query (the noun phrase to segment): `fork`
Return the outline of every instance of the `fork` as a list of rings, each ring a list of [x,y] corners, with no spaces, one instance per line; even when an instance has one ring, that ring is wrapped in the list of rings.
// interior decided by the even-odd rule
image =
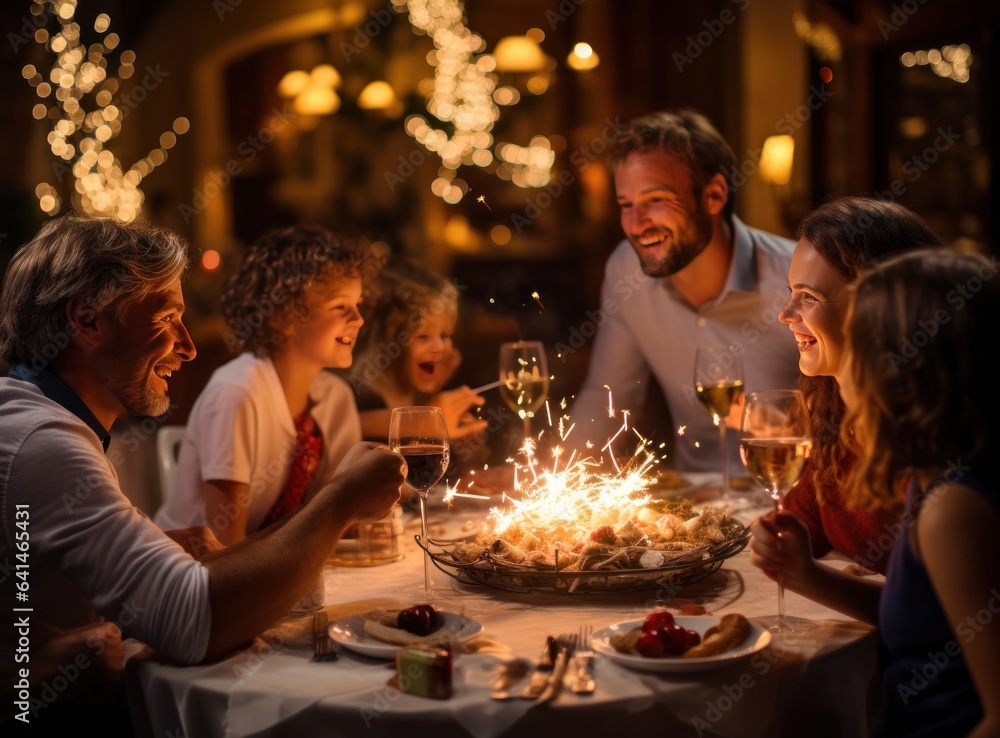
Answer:
[[[576,694],[592,694],[596,688],[596,684],[591,672],[592,664],[594,657],[594,652],[591,645],[591,639],[593,630],[592,626],[586,625],[580,627],[574,659],[576,673],[570,689]]]
[[[330,637],[328,633],[328,620],[327,611],[323,609],[315,613],[313,618],[312,631],[314,651],[311,661],[318,662],[334,661],[340,657],[340,647]]]

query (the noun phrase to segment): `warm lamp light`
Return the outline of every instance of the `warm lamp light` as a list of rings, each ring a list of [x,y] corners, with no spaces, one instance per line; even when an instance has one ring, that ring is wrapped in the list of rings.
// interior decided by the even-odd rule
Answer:
[[[341,102],[339,97],[330,87],[312,83],[296,96],[293,102],[293,109],[297,114],[305,116],[315,116],[331,114],[339,109]]]
[[[313,83],[333,88],[339,87],[342,81],[341,75],[331,64],[320,64],[313,68],[310,73],[310,78]]]
[[[599,57],[590,45],[583,42],[575,44],[573,51],[567,57],[567,65],[571,68],[577,71],[587,71],[596,68],[600,61]]]
[[[390,108],[397,99],[393,89],[387,82],[379,80],[370,83],[364,87],[359,96],[357,102],[359,108],[370,110],[382,110]]]
[[[289,98],[294,97],[304,90],[308,86],[310,79],[309,74],[302,70],[293,70],[286,73],[281,79],[278,84],[278,93],[283,97]]]
[[[526,36],[508,36],[500,39],[496,46],[493,55],[496,62],[496,70],[502,72],[535,72],[544,70],[547,62],[546,56],[536,41]]]
[[[782,134],[767,137],[764,142],[759,162],[759,171],[762,178],[775,185],[787,185],[791,179],[794,151],[794,139],[790,135]]]

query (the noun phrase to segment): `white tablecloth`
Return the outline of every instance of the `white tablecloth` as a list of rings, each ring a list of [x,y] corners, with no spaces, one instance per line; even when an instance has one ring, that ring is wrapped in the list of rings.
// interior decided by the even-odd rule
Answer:
[[[566,690],[552,703],[540,705],[524,700],[492,701],[488,687],[503,657],[538,657],[546,634],[577,632],[582,624],[598,629],[617,622],[640,619],[658,605],[679,603],[675,596],[697,601],[715,615],[738,611],[750,618],[772,616],[776,610],[776,586],[751,565],[745,551],[730,559],[710,578],[674,593],[658,591],[596,596],[514,594],[462,586],[435,570],[435,604],[478,620],[486,630],[455,658],[455,696],[444,702],[401,693],[385,684],[394,672],[387,663],[344,651],[338,662],[310,663],[310,619],[284,621],[258,639],[252,647],[211,665],[188,667],[168,665],[147,652],[129,660],[125,676],[138,736],[174,737],[395,735],[404,730],[437,736],[470,735],[484,738],[507,735],[576,734],[636,735],[638,730],[673,736],[866,736],[876,664],[875,636],[871,629],[791,593],[786,594],[787,615],[814,621],[817,626],[797,636],[776,636],[770,648],[734,666],[695,674],[667,675],[632,672],[602,657],[594,665],[599,689],[591,696],[577,696]],[[326,595],[331,621],[381,606],[405,606],[423,601],[421,553],[412,539],[415,522],[407,527],[404,560],[377,568],[327,568]],[[471,509],[448,513],[431,510],[432,532],[445,519],[452,532]]]

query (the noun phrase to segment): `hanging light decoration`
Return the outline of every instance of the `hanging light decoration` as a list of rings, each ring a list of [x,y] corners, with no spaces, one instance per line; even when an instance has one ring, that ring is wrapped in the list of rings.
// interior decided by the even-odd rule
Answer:
[[[428,150],[437,154],[442,162],[442,171],[431,187],[434,194],[451,204],[459,202],[469,189],[459,180],[454,179],[455,172],[463,165],[485,167],[495,163],[494,138],[491,131],[499,117],[498,103],[507,106],[515,105],[520,97],[512,88],[497,88],[497,59],[486,52],[485,40],[465,25],[463,0],[392,0],[395,5],[407,8],[411,25],[432,39],[435,48],[427,57],[434,70],[433,81],[419,87],[427,97],[427,110],[436,121],[419,114],[409,115],[404,124],[406,132]],[[510,143],[512,160],[504,159],[497,169],[497,175],[524,187],[542,187],[549,182],[552,162],[542,150],[550,147],[544,136],[534,136],[529,147],[532,153],[521,155],[520,147]]]
[[[83,213],[130,222],[139,216],[144,196],[138,184],[167,158],[167,152],[190,127],[186,118],[175,119],[171,130],[161,134],[159,146],[126,170],[110,149],[109,142],[119,135],[126,115],[149,94],[148,85],[159,83],[153,72],[144,77],[143,85],[124,96],[120,96],[120,81],[135,74],[135,53],[126,49],[119,54],[117,75],[108,76],[109,54],[121,43],[118,34],[109,31],[112,18],[102,12],[94,21],[94,31],[104,36],[101,42],[83,46],[81,26],[75,21],[77,0],[36,0],[31,10],[36,16],[47,11],[58,22],[59,30],[51,34],[43,27],[35,35],[35,40],[56,56],[47,78],[32,65],[25,66],[21,72],[42,101],[32,108],[33,118],[52,121],[47,140],[61,178],[66,171],[73,176],[73,201]],[[56,187],[43,181],[35,190],[41,210],[50,215],[58,214],[63,204]]]

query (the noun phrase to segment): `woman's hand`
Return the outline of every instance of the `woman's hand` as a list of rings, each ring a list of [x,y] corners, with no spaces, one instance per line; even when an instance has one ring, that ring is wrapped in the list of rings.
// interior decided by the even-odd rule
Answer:
[[[752,538],[750,543],[751,563],[759,568],[773,581],[781,577],[785,586],[796,591],[805,590],[815,577],[816,567],[808,531],[804,523],[789,511],[771,512],[755,520],[750,527]]]
[[[455,389],[441,392],[429,399],[428,404],[441,408],[447,428],[450,440],[456,440],[484,430],[487,426],[487,421],[475,418],[471,413],[472,408],[480,406],[486,402],[484,398],[473,391],[467,385]]]

